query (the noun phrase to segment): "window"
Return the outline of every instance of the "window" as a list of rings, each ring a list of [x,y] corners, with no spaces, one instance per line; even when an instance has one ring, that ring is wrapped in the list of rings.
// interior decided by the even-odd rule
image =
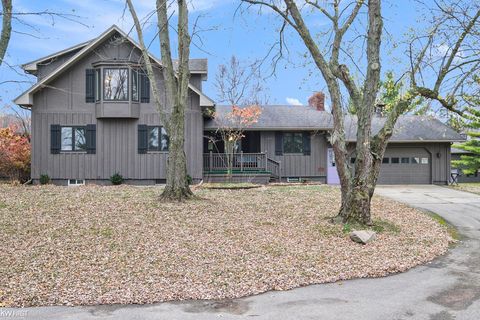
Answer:
[[[128,100],[128,68],[120,68],[116,69],[108,68],[104,70],[104,86],[103,91],[105,100],[116,100],[121,101]]]
[[[420,162],[420,158],[416,157],[412,157],[411,162],[413,164],[419,164]]]
[[[383,158],[382,161],[383,164],[389,164],[390,162],[390,158],[386,157],[388,158]]]
[[[86,140],[85,127],[61,127],[61,151],[86,151]]]
[[[297,132],[293,133],[284,133],[283,140],[283,152],[286,153],[303,153],[303,134],[300,132]]]
[[[150,126],[152,127],[148,127],[148,150],[151,151],[168,151],[168,136],[164,127],[158,126]]]
[[[429,159],[427,158],[421,158],[421,164],[428,164],[429,163]]]
[[[355,164],[356,160],[356,158],[352,157],[351,160],[351,164]]]
[[[397,157],[392,157],[391,159],[391,163],[394,164],[398,164],[399,162],[399,158]]]
[[[401,163],[404,164],[409,164],[410,162],[410,158],[408,157],[402,157],[401,159]]]
[[[78,186],[86,184],[84,183],[86,182],[82,179],[69,179],[68,182],[68,186]]]
[[[95,93],[95,101],[99,101],[101,96],[101,71],[100,69],[96,69],[95,72],[95,82],[96,80],[95,88],[96,92]]]
[[[132,86],[131,90],[132,98],[133,101],[139,101],[139,97],[138,82],[138,72],[137,70],[133,70],[131,71],[132,79]]]

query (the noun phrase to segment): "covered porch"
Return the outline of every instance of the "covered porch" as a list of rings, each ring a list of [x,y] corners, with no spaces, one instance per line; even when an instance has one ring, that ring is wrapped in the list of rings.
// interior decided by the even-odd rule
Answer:
[[[261,152],[261,140],[259,131],[245,131],[244,136],[235,147],[230,159],[225,152],[224,143],[218,133],[211,131],[207,131],[204,136],[204,147],[203,164],[204,180],[211,182],[223,182],[227,181],[234,182],[248,182],[265,184],[271,181],[281,181],[281,162],[269,158],[267,152]]]

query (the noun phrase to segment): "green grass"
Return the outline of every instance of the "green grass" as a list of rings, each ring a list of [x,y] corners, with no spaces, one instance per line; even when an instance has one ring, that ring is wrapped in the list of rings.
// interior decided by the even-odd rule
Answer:
[[[476,182],[478,183],[460,183],[457,185],[450,185],[449,187],[453,189],[463,191],[472,193],[476,194],[480,194],[480,182]]]
[[[432,218],[434,220],[441,225],[446,227],[447,229],[447,231],[454,240],[460,240],[460,235],[455,227],[447,222],[446,220],[439,215],[435,213],[431,212],[428,212],[428,213]]]
[[[0,209],[2,209],[7,208],[7,207],[6,203],[0,201]]]
[[[377,219],[373,221],[373,225],[371,228],[378,233],[386,232],[390,233],[397,234],[401,231],[400,227],[386,220]]]

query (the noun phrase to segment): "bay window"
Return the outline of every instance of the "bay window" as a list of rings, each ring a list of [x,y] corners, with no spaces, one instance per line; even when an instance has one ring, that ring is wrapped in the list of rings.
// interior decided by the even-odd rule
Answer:
[[[103,76],[104,76],[104,83],[103,92],[104,100],[109,100],[124,101],[128,100],[129,76],[129,72],[128,68],[105,68]]]
[[[139,100],[138,81],[138,71],[133,69],[131,71],[131,88],[132,100],[138,102]]]

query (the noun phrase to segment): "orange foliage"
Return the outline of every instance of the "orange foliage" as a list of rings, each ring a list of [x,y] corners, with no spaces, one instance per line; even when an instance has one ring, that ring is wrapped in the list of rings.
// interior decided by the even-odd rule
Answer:
[[[230,126],[233,128],[238,129],[249,126],[257,122],[261,114],[261,107],[257,105],[254,105],[246,107],[240,107],[233,105],[231,112],[227,114],[225,120],[229,123],[225,126]]]
[[[27,137],[17,133],[17,128],[13,125],[6,128],[0,128],[0,176],[8,177],[14,179],[24,180],[29,178],[31,155],[31,150],[30,143]]]

